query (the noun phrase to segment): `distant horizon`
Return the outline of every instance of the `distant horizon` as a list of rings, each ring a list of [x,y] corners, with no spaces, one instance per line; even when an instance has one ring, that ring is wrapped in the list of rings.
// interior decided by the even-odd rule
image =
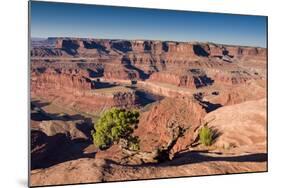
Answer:
[[[268,47],[256,46],[245,45],[235,44],[223,43],[219,43],[212,41],[182,41],[170,40],[166,40],[148,39],[126,39],[110,38],[106,38],[88,37],[61,37],[63,36],[56,37],[50,36],[52,37],[32,37],[31,35],[31,40],[35,39],[38,40],[47,40],[49,38],[62,38],[79,39],[89,39],[106,40],[116,40],[139,41],[155,41],[168,42],[191,43],[204,43],[220,45],[231,46],[251,47],[256,48],[266,48]]]
[[[157,9],[120,7],[95,5],[32,1],[31,4],[31,38],[85,38],[119,40],[146,40],[163,41],[186,42],[192,42],[211,43],[229,45],[254,47],[267,48],[267,16],[236,15],[217,13],[195,12]]]

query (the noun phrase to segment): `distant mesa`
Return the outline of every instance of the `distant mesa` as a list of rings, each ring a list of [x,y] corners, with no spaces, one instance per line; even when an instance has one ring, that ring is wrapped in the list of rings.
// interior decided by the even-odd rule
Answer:
[[[85,57],[85,53],[89,57],[94,57],[98,54],[104,55],[105,54],[119,54],[128,55],[132,53],[136,54],[143,53],[149,53],[153,55],[160,55],[169,56],[173,55],[178,54],[182,57],[196,58],[197,57],[217,57],[221,58],[226,56],[231,59],[236,58],[251,57],[255,57],[263,58],[266,54],[266,49],[257,47],[249,47],[229,45],[224,45],[211,43],[187,42],[160,41],[146,40],[115,40],[111,39],[69,38],[57,38],[53,37],[45,40],[32,40],[32,57],[49,56],[57,56],[58,54],[63,56],[78,57]],[[42,54],[35,52],[45,48],[50,48],[47,50]],[[60,52],[54,53],[57,49]]]

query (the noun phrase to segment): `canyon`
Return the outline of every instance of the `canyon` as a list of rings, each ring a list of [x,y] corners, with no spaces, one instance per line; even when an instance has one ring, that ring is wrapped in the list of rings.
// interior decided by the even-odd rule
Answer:
[[[267,48],[240,46],[210,43],[145,40],[125,40],[55,37],[31,43],[30,58],[31,125],[31,186],[68,184],[158,178],[184,176],[237,173],[260,171],[267,171]],[[134,132],[140,139],[140,151],[153,153],[157,149],[166,147],[175,138],[175,134],[179,135],[168,154],[171,160],[154,163],[149,159],[145,160],[129,157],[116,144],[104,152],[94,145],[91,133],[97,120],[104,111],[113,108],[137,109],[140,113],[139,123]],[[198,131],[206,122],[217,134],[213,145],[208,147],[201,145],[198,140]]]

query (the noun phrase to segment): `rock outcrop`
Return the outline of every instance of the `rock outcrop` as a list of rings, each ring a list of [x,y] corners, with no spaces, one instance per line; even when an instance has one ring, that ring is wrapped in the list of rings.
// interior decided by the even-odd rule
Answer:
[[[209,77],[203,71],[199,69],[187,69],[189,70],[179,72],[179,73],[164,71],[154,73],[150,76],[149,81],[154,81],[158,82],[171,84],[180,87],[182,87],[194,89],[210,85],[212,85],[214,81]]]
[[[170,142],[175,141],[175,143],[171,149],[169,155],[174,155],[175,153],[185,149],[193,143],[194,139],[194,134],[195,130],[199,127],[202,121],[205,114],[205,110],[195,100],[187,99],[171,99],[167,98],[162,100],[159,104],[154,105],[150,110],[141,115],[140,121],[138,127],[138,128],[134,133],[140,137],[140,143],[141,151],[150,152],[162,148],[166,148]],[[178,134],[182,134],[177,140],[173,140],[173,138],[177,138]]]
[[[206,115],[204,119],[205,122],[209,122],[209,126],[217,130],[220,134],[215,143],[216,146],[228,149],[234,148],[251,147],[251,152],[253,152],[258,148],[262,147],[262,151],[265,152],[266,150],[266,99],[261,99],[256,101],[249,101],[242,103],[230,106],[222,107],[217,110]]]
[[[194,153],[190,152],[182,155],[173,161],[166,162],[159,165],[135,166],[117,165],[119,164],[111,163],[103,159],[98,159],[84,158],[73,161],[68,161],[52,167],[32,172],[31,175],[32,176],[31,183],[32,186],[47,185],[72,184],[102,182],[133,180],[142,180],[147,179],[166,178],[207,175],[228,174],[240,172],[240,173],[251,172],[264,172],[267,168],[266,162],[267,158],[266,154],[245,154],[240,156],[234,155],[224,156],[224,157],[214,154]],[[243,162],[240,160],[246,160]]]
[[[78,92],[86,90],[90,90],[94,88],[95,87],[94,85],[88,77],[87,79],[87,72],[84,71],[80,69],[64,69],[58,68],[54,69],[42,67],[40,68],[34,68],[31,72],[31,88],[32,92],[41,91],[51,90],[55,89],[59,90],[63,89]]]
[[[240,85],[237,84],[223,88],[219,90],[218,89],[214,90],[208,90],[203,92],[199,92],[200,95],[202,95],[202,100],[210,102],[214,104],[220,104],[224,106],[227,105],[239,104],[240,103],[251,100],[258,100],[266,97],[266,88],[265,81],[263,80],[250,80]]]

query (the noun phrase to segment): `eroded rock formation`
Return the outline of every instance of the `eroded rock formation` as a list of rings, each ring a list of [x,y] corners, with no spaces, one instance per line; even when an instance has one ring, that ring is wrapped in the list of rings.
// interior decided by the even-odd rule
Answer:
[[[63,68],[59,66],[61,68],[49,67],[37,67],[32,69],[31,76],[31,95],[35,97],[39,97],[50,100],[53,100],[60,104],[66,105],[69,107],[78,109],[86,112],[93,111],[97,110],[98,111],[111,107],[128,107],[136,105],[137,101],[137,98],[134,91],[126,88],[119,87],[115,87],[104,92],[95,92],[96,84],[99,85],[98,81],[93,81],[90,76],[91,72],[87,70],[79,68],[75,69],[71,68]]]
[[[31,55],[31,96],[34,102],[43,100],[48,102],[38,104],[32,109],[31,118],[32,185],[46,185],[50,184],[113,181],[119,180],[196,175],[245,172],[266,170],[266,112],[267,48],[236,46],[210,43],[138,40],[119,40],[68,38],[49,38],[46,43],[38,42],[32,44]],[[140,150],[133,152],[120,147],[116,144],[107,150],[101,151],[92,144],[91,130],[100,113],[110,107],[131,108],[136,108],[141,112],[139,124],[134,133],[140,140]],[[203,152],[198,139],[198,130],[206,122],[219,133],[212,147],[203,147]]]
[[[263,97],[263,99],[250,101],[230,106],[223,107],[217,110],[206,115],[204,119],[205,122],[209,122],[209,126],[216,130],[220,132],[220,136],[217,139],[215,143],[216,146],[229,149],[234,148],[244,150],[243,147],[251,147],[251,152],[255,152],[256,150],[266,152],[266,118],[266,101]]]
[[[155,150],[164,149],[169,149],[168,151],[170,155],[174,155],[175,153],[185,149],[189,147],[194,141],[194,133],[196,129],[200,126],[202,119],[205,114],[205,110],[195,100],[178,98],[174,99],[166,98],[159,103],[153,106],[152,109],[146,112],[141,116],[140,121],[138,128],[135,132],[135,134],[140,136],[140,143],[141,151],[151,152]]]

